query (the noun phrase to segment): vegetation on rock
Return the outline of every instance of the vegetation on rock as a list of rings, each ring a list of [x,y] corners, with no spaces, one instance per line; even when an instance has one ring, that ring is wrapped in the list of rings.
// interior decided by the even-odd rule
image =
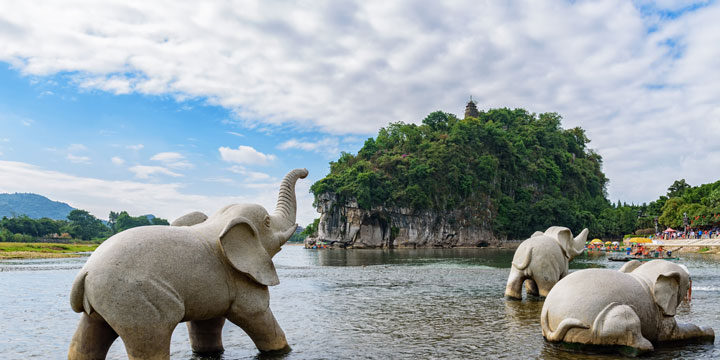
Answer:
[[[587,146],[590,141],[582,128],[562,129],[560,116],[555,113],[533,114],[521,109],[495,109],[479,113],[478,117],[459,119],[451,114],[438,111],[430,114],[418,125],[398,122],[381,129],[376,138],[369,138],[356,155],[343,152],[338,160],[330,163],[330,173],[310,187],[316,202],[325,192],[336,196],[339,207],[354,199],[361,209],[369,210],[380,207],[399,207],[417,211],[433,211],[442,215],[461,210],[477,224],[486,224],[497,237],[522,238],[553,225],[561,225],[579,230],[588,227],[594,237],[618,238],[634,232],[646,234],[654,233],[654,219],[658,217],[660,226],[682,227],[684,212],[689,216],[689,225],[695,228],[707,228],[720,225],[720,182],[692,187],[683,180],[674,181],[667,194],[648,204],[611,203],[606,196],[607,177],[602,173],[602,157]]]
[[[533,114],[521,109],[496,109],[480,113],[477,118],[459,119],[450,113],[434,112],[427,116],[421,125],[394,123],[380,130],[376,138],[369,138],[356,155],[345,153],[336,161],[330,163],[330,173],[310,188],[316,199],[325,192],[336,194],[342,201],[355,198],[360,208],[369,209],[378,206],[403,207],[418,211],[445,212],[462,208],[470,217],[483,224],[490,224],[495,236],[520,238],[551,225],[560,224],[576,229],[588,227],[604,234],[603,211],[613,209],[605,196],[606,176],[601,172],[602,158],[588,147],[589,140],[582,128],[561,129],[561,116],[555,113]],[[614,218],[609,212],[605,217]]]

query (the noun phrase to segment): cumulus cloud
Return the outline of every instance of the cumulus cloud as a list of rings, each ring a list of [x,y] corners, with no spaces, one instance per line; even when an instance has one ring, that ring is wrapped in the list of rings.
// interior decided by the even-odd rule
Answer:
[[[0,21],[9,31],[0,32],[0,60],[29,75],[67,74],[80,87],[119,93],[134,93],[175,96],[179,100],[199,97],[234,111],[243,125],[260,127],[282,124],[340,134],[374,134],[378,128],[394,121],[417,122],[434,109],[462,113],[462,101],[472,94],[482,107],[522,107],[534,112],[554,111],[564,115],[566,127],[583,126],[604,159],[612,196],[628,199],[651,199],[665,189],[654,186],[633,187],[641,173],[656,169],[654,180],[669,185],[675,177],[695,178],[697,183],[714,179],[699,167],[676,177],[677,170],[691,163],[711,164],[720,148],[717,141],[704,140],[719,138],[720,49],[716,46],[720,32],[720,2],[657,1],[523,1],[479,2],[392,1],[318,2],[309,7],[301,4],[249,1],[239,5],[222,1],[203,1],[180,6],[174,1],[135,2],[78,0],[72,3],[0,2]],[[684,143],[680,157],[678,147],[658,145],[667,140]],[[631,154],[628,143],[640,145]],[[677,12],[677,16],[666,16],[667,11]]]
[[[243,175],[244,178],[242,180],[245,182],[252,182],[261,180],[265,180],[272,179],[270,175],[265,173],[252,171],[247,170],[245,167],[239,165],[235,165],[227,169],[237,174]]]
[[[125,162],[125,160],[119,157],[116,156],[111,158],[111,162],[116,165],[123,165]]]
[[[75,176],[56,171],[48,170],[22,162],[0,161],[0,189],[6,192],[32,192],[41,194],[54,200],[66,202],[74,207],[87,210],[97,217],[106,219],[110,211],[126,210],[131,213],[140,214],[152,213],[157,216],[172,220],[192,211],[200,211],[211,214],[225,205],[236,203],[257,203],[263,205],[271,212],[274,208],[280,182],[274,182],[257,188],[248,196],[240,196],[233,194],[226,196],[206,196],[187,193],[181,184],[173,183],[152,184],[130,181],[110,181],[96,178]],[[297,185],[298,199],[298,224],[307,224],[313,221],[312,198],[308,193],[309,181],[299,181]]]
[[[151,157],[150,160],[157,161],[164,163],[166,166],[177,169],[186,169],[193,168],[194,165],[184,160],[185,156],[179,153],[175,152],[161,152]]]
[[[81,144],[72,144],[68,147],[68,151],[72,152],[83,151],[87,151],[88,149],[85,145]]]
[[[71,154],[67,154],[66,158],[70,161],[74,163],[87,164],[91,164],[91,160],[89,157],[85,156],[78,156]]]
[[[296,139],[291,139],[279,144],[278,149],[284,150],[293,149],[298,149],[306,151],[310,151],[323,154],[330,156],[336,156],[339,152],[339,141],[335,138],[325,138],[315,141],[304,141]]]
[[[265,165],[276,159],[276,156],[271,154],[265,154],[249,146],[240,145],[236,150],[228,147],[221,147],[218,149],[223,160],[227,162],[254,165]]]
[[[136,178],[143,179],[148,179],[156,175],[165,175],[173,177],[182,177],[182,175],[174,172],[164,167],[158,166],[135,165],[129,168],[130,171],[134,173]]]
[[[175,152],[161,152],[151,157],[151,160],[167,162],[168,161],[175,161],[180,160],[185,158],[182,154]]]

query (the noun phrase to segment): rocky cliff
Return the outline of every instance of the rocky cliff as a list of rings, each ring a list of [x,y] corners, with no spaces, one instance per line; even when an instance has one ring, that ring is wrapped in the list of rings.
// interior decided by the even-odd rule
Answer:
[[[353,198],[341,203],[336,194],[324,193],[317,197],[317,211],[321,214],[317,236],[307,238],[305,242],[307,247],[320,243],[326,243],[336,247],[371,248],[460,247],[501,246],[502,242],[493,236],[488,222],[480,219],[491,219],[488,209],[469,209],[457,210],[441,214],[435,211],[415,211],[405,208],[374,207],[370,210],[361,209]]]

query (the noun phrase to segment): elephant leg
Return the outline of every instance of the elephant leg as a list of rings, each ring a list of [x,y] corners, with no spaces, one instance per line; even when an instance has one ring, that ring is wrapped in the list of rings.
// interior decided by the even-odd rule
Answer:
[[[247,313],[243,311],[234,311],[227,314],[227,319],[244,330],[250,337],[261,352],[275,352],[282,353],[290,351],[285,335],[268,306],[264,311],[251,312]]]
[[[167,326],[159,325],[152,327],[130,327],[123,330],[118,329],[119,334],[124,343],[129,359],[134,360],[168,360],[170,357],[170,346],[171,338],[174,327]]]
[[[546,297],[550,291],[558,281],[558,279],[551,275],[547,274],[543,274],[543,276],[534,278],[535,283],[538,290],[538,294],[542,297]]]
[[[526,294],[530,295],[539,296],[539,292],[538,287],[534,280],[530,278],[525,281]]]
[[[202,354],[221,353],[224,351],[222,341],[222,329],[226,319],[222,317],[215,318],[206,320],[189,321],[186,323],[189,332],[189,336],[193,352]]]
[[[505,292],[505,296],[510,298],[517,299],[522,299],[522,287],[523,283],[526,279],[524,274],[513,267],[510,272],[507,283]]]
[[[107,353],[112,343],[117,339],[118,335],[106,321],[96,314],[92,316],[83,313],[75,333],[71,341],[68,357],[71,360],[98,359],[105,359]]]
[[[710,343],[714,342],[715,335],[712,328],[705,326],[699,326],[692,324],[670,324],[676,320],[672,319],[663,324],[665,329],[670,328],[670,331],[662,331],[659,338],[660,341],[678,341],[685,340],[706,341]]]

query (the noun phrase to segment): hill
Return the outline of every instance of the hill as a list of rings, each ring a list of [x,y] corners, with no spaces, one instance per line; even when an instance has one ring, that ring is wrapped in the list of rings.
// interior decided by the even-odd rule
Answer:
[[[43,196],[32,193],[17,193],[11,194],[3,192],[0,196],[0,219],[4,216],[9,217],[24,215],[34,219],[37,219],[45,217],[56,220],[66,220],[68,214],[75,209],[65,203],[51,200]]]
[[[330,163],[330,173],[310,187],[321,216],[316,240],[336,242],[357,247],[477,246],[508,238],[525,238],[537,230],[545,230],[548,226],[562,224],[577,232],[584,227],[600,227],[595,216],[610,206],[605,194],[606,178],[601,170],[602,158],[588,147],[589,140],[582,128],[562,129],[560,116],[556,113],[532,114],[523,109],[492,109],[461,119],[449,113],[435,112],[428,115],[421,125],[394,123],[380,130],[376,138],[369,138],[356,155],[345,153],[336,161]]]

